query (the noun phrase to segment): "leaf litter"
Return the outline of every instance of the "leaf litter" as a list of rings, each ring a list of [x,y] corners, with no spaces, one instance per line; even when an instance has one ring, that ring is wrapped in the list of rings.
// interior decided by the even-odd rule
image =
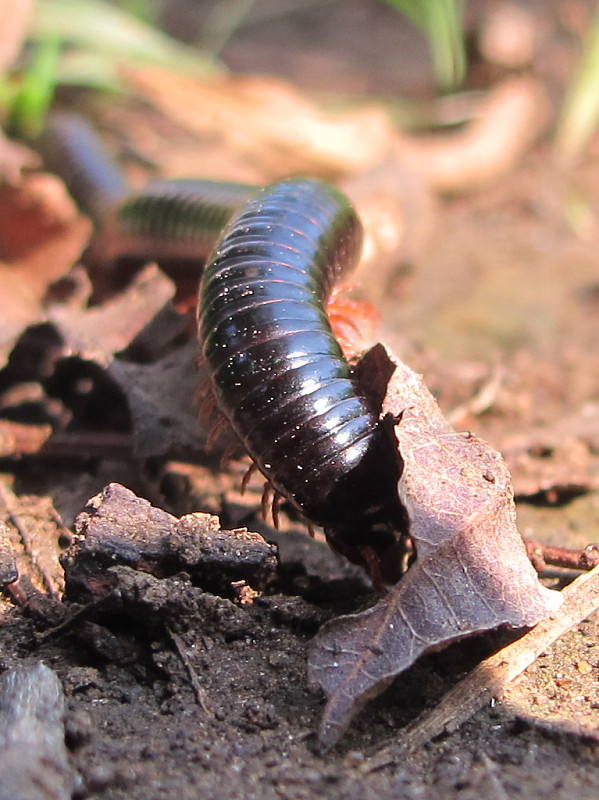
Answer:
[[[445,420],[422,380],[406,366],[396,361],[383,409],[399,420],[395,429],[403,467],[398,490],[409,519],[409,532],[417,558],[399,582],[374,607],[362,613],[332,620],[321,630],[311,646],[308,663],[310,680],[326,692],[328,699],[318,737],[324,750],[335,744],[355,713],[365,702],[384,690],[392,679],[412,665],[416,659],[455,640],[502,625],[518,628],[534,625],[560,606],[560,595],[541,586],[516,526],[515,508],[509,474],[499,454],[475,436],[454,431]]]
[[[371,613],[375,618],[381,608],[402,609],[410,622],[424,618],[425,632],[415,627],[416,634],[423,634],[424,644],[422,651],[436,648],[445,636],[448,642],[478,629],[479,625],[509,625],[530,624],[535,615],[545,615],[552,603],[547,599],[553,596],[540,589],[535,577],[522,561],[522,548],[514,532],[513,508],[504,467],[479,440],[449,430],[439,418],[430,397],[407,368],[402,377],[403,400],[390,403],[388,410],[401,416],[397,429],[397,437],[405,466],[401,487],[402,495],[414,518],[412,534],[417,557],[407,573],[404,590],[401,583],[390,592],[389,599],[380,602]],[[58,382],[66,375],[61,371],[68,360],[78,368],[84,362],[94,363],[97,369],[93,374],[102,376],[97,388],[107,388],[107,376],[118,384],[119,393],[125,396],[133,419],[128,422],[137,438],[136,453],[145,459],[157,455],[162,459],[175,452],[193,424],[192,412],[181,428],[181,436],[171,449],[159,445],[165,429],[177,424],[181,403],[175,403],[165,417],[160,389],[177,382],[177,376],[190,375],[191,339],[178,351],[181,339],[165,337],[170,344],[159,354],[160,346],[155,348],[148,361],[138,355],[139,337],[162,316],[159,302],[146,317],[143,304],[129,306],[140,325],[128,318],[121,327],[116,320],[116,334],[108,341],[103,335],[115,321],[110,315],[110,309],[86,309],[83,304],[71,312],[64,309],[53,311],[47,306],[45,291],[52,285],[55,275],[64,275],[65,267],[58,268],[48,279],[42,275],[39,292],[34,301],[38,316],[29,315],[21,326],[46,319],[44,332],[52,331],[51,339],[59,340],[58,358],[53,354],[49,361],[50,373],[43,373],[49,362],[38,365],[38,372],[27,377],[38,378],[44,390]],[[185,598],[189,599],[176,576],[162,578],[123,565],[113,568],[115,578],[133,618],[144,609],[148,619],[161,605],[173,600],[167,621],[185,625],[184,617],[190,610]],[[195,596],[203,595],[204,627],[200,628],[206,648],[216,647],[220,656],[234,669],[227,650],[229,642],[221,643],[218,638],[220,628],[233,642],[256,635],[256,617],[250,622],[250,614],[260,614],[260,603],[251,604],[247,612],[215,596],[213,601],[200,589]],[[81,640],[109,665],[124,664],[134,651],[122,643],[119,650],[109,634],[115,623],[111,615],[98,613],[82,634]],[[264,738],[270,729],[285,725],[270,708],[251,708],[248,704],[238,717],[227,716],[228,710],[219,709],[222,719],[250,735],[258,728]],[[262,597],[261,601],[273,614],[272,619],[285,619],[289,625],[303,625],[309,615],[298,598],[287,598],[285,604],[278,598]],[[524,589],[519,597],[517,584],[510,587],[503,598],[494,579],[498,564],[493,563],[499,551],[513,575],[524,576]],[[94,691],[93,685],[107,687],[95,669],[95,677],[77,676],[77,668],[66,670],[66,684],[82,693]],[[351,716],[370,692],[378,691],[388,678],[376,678],[362,695],[352,686],[353,696],[346,701],[346,713]],[[462,524],[450,515],[449,524],[444,520],[434,499],[437,492],[448,501],[450,512],[458,510]],[[75,414],[70,407],[63,419],[68,429],[76,421],[75,429],[89,428],[90,418]],[[195,644],[176,633],[178,654],[192,653]],[[364,658],[376,661],[379,656],[376,636],[367,643]],[[9,382],[14,398],[20,390],[23,399],[30,391],[30,384]],[[457,607],[453,589],[465,582],[470,588]],[[284,786],[285,770],[291,773],[292,768],[281,753],[279,785]],[[446,614],[451,608],[453,629],[440,623],[439,610]],[[457,462],[462,491],[456,489],[454,464],[449,465],[444,460],[453,458]],[[466,569],[472,565],[481,567],[478,584],[468,575]],[[328,744],[338,735],[345,721],[330,726]],[[432,589],[429,599],[421,601],[418,581]],[[147,395],[147,410],[142,414],[135,413],[142,394]],[[163,650],[155,658],[156,667],[168,671]],[[503,551],[498,531],[502,524],[510,551]],[[486,598],[488,593],[491,598],[489,606],[478,607],[473,597]],[[26,343],[17,335],[17,347],[13,351],[23,354]],[[485,524],[489,530],[488,541],[480,541],[475,534],[485,530]],[[348,762],[346,773],[356,780],[362,779]],[[468,502],[476,511],[465,519],[462,512]],[[474,533],[461,554],[456,547],[465,544],[466,532]],[[312,630],[321,619],[312,607]],[[298,774],[309,780],[306,768],[302,762]],[[323,629],[323,637],[338,623],[334,621]],[[439,565],[437,558],[446,553],[448,563]],[[475,488],[483,489],[479,508]],[[446,576],[452,564],[456,565],[456,575]],[[162,308],[171,306],[165,291]],[[227,677],[227,673],[215,670],[215,678]],[[5,349],[8,356],[15,341],[14,337]],[[145,520],[149,521],[153,513],[146,506]],[[143,301],[143,291],[134,283],[135,290]],[[403,667],[396,662],[391,671],[399,672]],[[305,707],[316,708],[304,695]],[[226,764],[232,764],[236,756],[232,752]],[[436,478],[427,469],[433,462]],[[17,443],[11,455],[21,454]],[[435,626],[440,629],[439,640],[435,640]],[[161,374],[169,376],[161,388]],[[273,669],[281,669],[273,655]],[[91,771],[87,775],[91,787],[94,779]],[[212,622],[208,624],[208,608],[213,615]],[[152,767],[147,763],[145,774],[150,775]],[[159,642],[156,638],[152,644],[156,651]],[[286,701],[286,714],[293,714]],[[249,650],[242,650],[246,658],[250,658]],[[346,624],[342,618],[337,621],[341,627]],[[212,718],[211,725],[222,720]],[[296,749],[305,759],[305,751]],[[10,303],[7,297],[6,308],[10,311]],[[126,304],[120,308],[127,314]],[[162,373],[163,366],[171,371]],[[60,399],[68,406],[67,398]],[[292,680],[301,681],[295,674]],[[293,637],[286,637],[288,645]]]
[[[510,476],[499,455],[476,437],[451,430],[421,379],[396,360],[383,411],[397,417],[396,434],[404,467],[398,490],[410,518],[410,538],[417,557],[406,574],[384,599],[366,612],[329,621],[311,645],[309,660],[310,682],[321,686],[329,697],[320,730],[320,744],[324,750],[334,745],[358,709],[422,656],[460,638],[500,626],[519,628],[533,625],[558,606],[559,595],[542,587],[530,563],[516,527]],[[109,382],[115,383],[127,410],[133,435],[131,452],[141,458],[196,458],[205,450],[193,412],[196,385],[194,345],[182,315],[173,309],[174,285],[156,266],[148,266],[136,275],[125,289],[98,307],[82,307],[53,303],[44,310],[46,338],[52,345],[45,358],[36,357],[28,329],[17,344],[7,366],[9,381],[17,352],[19,364],[29,361],[38,368],[27,379],[37,379],[51,395],[64,381],[67,364],[75,368],[74,383],[95,376],[85,394],[105,396]],[[90,415],[78,413],[69,395],[63,393],[60,400],[73,408],[66,424],[90,425]],[[382,347],[366,357],[362,371],[381,369]],[[94,365],[93,373],[77,370],[84,364]],[[50,445],[52,438],[43,440],[41,450]],[[49,280],[39,283],[47,292]],[[179,387],[177,394],[170,391],[172,384]]]

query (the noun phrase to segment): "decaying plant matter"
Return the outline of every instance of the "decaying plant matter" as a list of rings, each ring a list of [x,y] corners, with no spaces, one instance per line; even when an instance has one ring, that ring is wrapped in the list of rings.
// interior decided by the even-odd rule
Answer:
[[[542,587],[530,563],[515,522],[515,510],[509,474],[499,454],[475,436],[454,431],[445,420],[422,380],[401,362],[395,361],[384,408],[398,419],[395,429],[403,467],[398,489],[409,518],[409,530],[417,558],[402,579],[374,607],[362,613],[333,620],[321,630],[310,648],[309,667],[311,681],[321,686],[329,697],[318,736],[324,749],[333,745],[359,708],[424,653],[442,647],[459,638],[502,625],[516,628],[533,625],[560,605],[559,595]],[[388,357],[381,346],[370,353],[369,361],[373,369]]]

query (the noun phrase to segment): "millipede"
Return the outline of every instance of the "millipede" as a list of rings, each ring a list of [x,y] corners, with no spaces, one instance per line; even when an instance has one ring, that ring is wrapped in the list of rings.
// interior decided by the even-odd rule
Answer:
[[[354,375],[334,335],[325,310],[333,286],[355,264],[361,249],[362,227],[354,209],[341,192],[317,180],[301,178],[280,181],[265,188],[236,213],[225,228],[202,274],[198,307],[198,332],[217,405],[268,482],[309,520],[323,527],[330,544],[356,562],[384,570],[382,554],[393,548],[404,521],[396,489],[400,466],[390,426],[359,390]]]
[[[397,554],[407,522],[396,489],[402,467],[391,424],[362,389],[333,332],[326,309],[334,285],[353,268],[361,252],[362,226],[353,206],[341,192],[320,180],[305,178],[282,180],[265,187],[192,180],[154,182],[138,192],[126,194],[113,166],[108,166],[109,184],[93,192],[96,218],[106,205],[110,236],[129,254],[163,255],[179,251],[199,272],[211,246],[201,278],[198,305],[198,333],[214,402],[253,461],[278,496],[286,499],[307,521],[323,527],[330,546],[368,569],[376,583],[397,581],[399,562]],[[62,136],[60,118],[51,130],[51,139],[61,141],[59,152],[86,186],[100,173],[98,145],[82,157],[77,125],[67,124],[67,137]]]

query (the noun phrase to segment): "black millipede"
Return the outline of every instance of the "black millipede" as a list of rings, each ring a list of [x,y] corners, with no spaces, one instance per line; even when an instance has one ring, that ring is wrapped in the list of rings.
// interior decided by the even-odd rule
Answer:
[[[396,489],[401,466],[388,420],[382,419],[359,388],[331,328],[325,309],[334,284],[355,265],[361,248],[362,230],[358,217],[345,196],[331,186],[312,179],[290,179],[271,184],[250,201],[228,222],[203,272],[198,308],[198,329],[216,403],[258,467],[276,491],[298,508],[310,521],[322,526],[332,547],[372,569],[375,558],[382,577],[386,577],[384,553],[394,548],[404,520]]]
[[[70,170],[91,185],[96,217],[99,204],[104,203],[103,227],[113,256],[179,257],[199,271],[212,246],[201,280],[198,307],[198,332],[216,405],[271,486],[311,522],[323,527],[331,547],[369,569],[375,580],[395,581],[399,576],[398,544],[406,522],[396,489],[401,467],[390,420],[382,418],[359,384],[334,335],[325,309],[334,285],[355,265],[361,249],[362,227],[355,211],[343,193],[317,180],[301,178],[280,181],[260,190],[254,186],[206,181],[155,181],[139,192],[124,192],[112,165],[96,190],[92,182],[101,170],[98,163],[99,146],[83,159],[77,141],[58,147],[70,164],[81,160],[84,166]],[[53,139],[60,139],[61,121],[53,129]]]

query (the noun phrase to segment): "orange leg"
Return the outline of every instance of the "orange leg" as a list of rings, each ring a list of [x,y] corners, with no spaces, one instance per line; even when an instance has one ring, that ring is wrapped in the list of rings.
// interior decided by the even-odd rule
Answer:
[[[248,484],[251,477],[258,469],[256,462],[252,461],[250,465],[244,475],[242,479],[240,488],[241,494],[244,494]]]
[[[380,597],[384,597],[388,592],[384,584],[379,560],[374,550],[370,547],[360,548],[360,553],[363,558],[372,582],[374,590]]]
[[[229,428],[229,424],[227,420],[224,416],[220,415],[214,423],[208,435],[205,448],[206,452],[210,452],[213,448],[216,442],[225,431]]]
[[[266,482],[264,486],[261,503],[261,508],[262,516],[265,520],[267,519],[268,509],[271,505],[273,500],[274,493],[274,489],[270,483]]]
[[[275,491],[272,502],[271,509],[273,524],[276,530],[279,530],[279,511],[280,505],[283,499],[282,495]]]
[[[341,347],[345,356],[349,359],[361,352],[380,324],[380,314],[373,306],[366,302],[352,299],[342,294],[346,287],[340,286],[333,291],[327,306],[327,315],[335,336]]]

